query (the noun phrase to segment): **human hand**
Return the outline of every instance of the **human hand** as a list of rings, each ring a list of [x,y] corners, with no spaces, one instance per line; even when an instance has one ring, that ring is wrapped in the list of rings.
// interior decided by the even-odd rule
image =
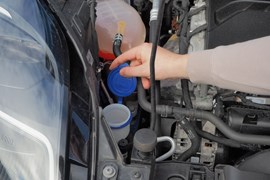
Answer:
[[[110,67],[111,70],[119,66],[121,64],[130,61],[130,66],[125,68],[121,69],[120,74],[125,77],[141,77],[143,86],[147,90],[150,86],[150,60],[152,45],[153,44],[145,43],[141,45],[131,49],[118,57],[114,60]],[[183,78],[187,79],[188,77],[186,69],[187,63],[188,55],[182,55],[176,54],[158,46],[155,63],[155,74],[156,80],[160,80],[172,78]]]

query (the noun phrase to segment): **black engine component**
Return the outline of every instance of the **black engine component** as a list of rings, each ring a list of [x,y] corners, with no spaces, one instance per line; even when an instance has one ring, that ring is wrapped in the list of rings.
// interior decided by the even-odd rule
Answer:
[[[240,164],[238,164],[238,169],[246,171],[249,171],[261,173],[270,174],[270,166],[268,166],[270,159],[270,151],[269,149],[257,153],[253,155],[248,157],[241,160]]]
[[[186,179],[193,180],[212,180],[214,179],[214,175],[209,169],[204,166],[197,164],[197,165],[185,163],[159,163],[155,165],[154,178],[152,179],[161,180],[165,180],[163,179],[170,180],[188,180]]]
[[[268,180],[270,177],[270,175],[268,174],[260,173],[249,171],[243,171],[236,168],[232,166],[226,165],[224,166],[217,166],[216,168],[215,175],[215,179],[218,180],[252,180],[256,179],[263,180]]]
[[[249,40],[266,36],[270,34],[270,25],[265,22],[270,22],[270,2],[265,0],[261,1],[255,0],[249,1],[251,0],[220,0],[218,1],[214,0],[210,0],[209,5],[208,20],[209,18],[208,36],[206,44],[208,49],[214,48],[220,45],[227,45],[235,43]]]
[[[257,134],[266,135],[266,134],[270,135],[270,111],[247,108],[237,107],[232,107],[228,108],[228,124],[235,130],[242,133]]]
[[[270,177],[270,173],[269,175],[270,170],[269,166],[267,166],[270,160],[270,152],[269,150],[265,150],[243,159],[241,161],[236,167],[231,166],[227,165],[218,165],[215,170],[215,176],[217,180],[255,180],[253,179],[268,180]]]

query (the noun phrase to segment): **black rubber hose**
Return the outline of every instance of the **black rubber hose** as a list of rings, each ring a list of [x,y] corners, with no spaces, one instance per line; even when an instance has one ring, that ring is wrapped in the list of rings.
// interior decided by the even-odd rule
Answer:
[[[196,126],[194,126],[194,128],[198,135],[206,139],[223,144],[227,146],[237,148],[241,148],[242,146],[247,147],[240,143],[231,139],[223,138],[215,136],[209,133],[205,132],[201,130]],[[142,84],[140,80],[138,80],[138,86],[137,84],[138,92],[138,100],[141,107],[148,112],[152,111],[151,110],[151,107],[149,102],[147,101],[145,92],[142,86]],[[165,105],[158,105],[157,108],[157,113],[171,115],[172,113],[172,107]]]
[[[189,0],[182,0],[181,3],[181,7],[179,8],[181,16],[183,16],[183,19],[180,25],[180,29],[179,48],[179,54],[186,54],[188,51],[187,35],[188,29],[188,16],[185,15],[188,13],[189,4]],[[191,123],[195,124],[195,121],[191,122],[188,122],[188,123],[184,130],[188,134],[189,132],[193,134],[193,135],[189,137],[192,143],[191,147],[181,155],[179,159],[184,161],[188,159],[191,156],[195,154],[199,150],[200,146],[200,139]],[[186,108],[192,109],[192,104],[189,92],[189,88],[188,81],[187,79],[182,79],[181,81],[182,95]],[[177,6],[177,2],[173,5]],[[192,118],[191,121],[193,120]]]
[[[210,121],[212,123],[227,137],[241,143],[251,144],[270,145],[270,136],[259,135],[243,134],[237,132],[233,130],[227,125],[219,118],[213,114],[209,112],[205,111],[192,109],[188,109],[176,107],[165,105],[157,105],[156,109],[158,113],[164,116],[172,115],[175,113],[182,115]],[[145,92],[142,86],[141,81],[138,81],[138,100],[141,107],[145,110],[149,112],[151,112],[151,105],[147,100],[145,94]]]
[[[192,144],[190,148],[182,154],[181,155],[178,160],[185,161],[188,159],[197,152],[200,146],[200,139],[196,132],[194,128],[188,120],[179,114],[175,113],[174,115],[176,119],[180,119],[179,122],[181,126],[188,136],[191,141]]]
[[[212,141],[217,142],[224,145],[235,148],[241,148],[241,143],[238,142],[233,140],[221,137],[218,137],[214,135],[199,129],[197,126],[194,126],[195,129],[198,135],[204,138]]]
[[[196,122],[197,121],[193,118],[190,118],[189,126],[186,128],[190,128],[189,130],[187,129],[187,131],[185,130],[186,133],[190,131],[194,134],[193,139],[190,139],[192,143],[192,146],[180,156],[179,160],[183,160],[183,161],[187,160],[190,156],[194,155],[199,150],[201,142],[201,139],[198,135],[195,127],[197,127]],[[185,81],[181,81],[182,91],[182,93],[186,107],[187,108],[192,109],[192,104],[191,99],[189,93],[189,89],[188,82],[187,80]],[[188,84],[183,84],[183,83],[187,83]],[[188,136],[189,138],[191,137],[189,136]]]
[[[206,132],[205,132],[198,128],[196,122],[193,123],[196,133],[205,138],[231,147],[241,148],[241,144],[240,143],[230,139],[218,137]],[[182,89],[183,99],[185,103],[186,108],[192,109],[191,108],[193,107],[189,92],[188,80],[182,80],[181,83]],[[193,35],[198,33],[203,30],[207,28],[207,25],[203,25],[205,26],[201,26],[193,31],[189,34],[188,35],[187,39],[190,39]],[[207,7],[203,6],[191,12],[189,12],[189,16],[187,17],[190,17],[190,15],[193,15],[198,13],[206,8]],[[185,47],[185,45],[186,43],[180,41],[180,45],[182,42],[182,45],[180,49],[180,53],[187,53],[187,47]],[[183,21],[182,27],[183,25],[182,30],[187,29],[187,25],[186,20],[185,18]],[[186,37],[187,33],[186,31],[182,31],[180,35]],[[198,147],[197,151],[199,149],[199,145]]]
[[[240,148],[244,150],[255,151],[257,151],[259,149],[258,145],[250,144],[242,144],[234,140],[223,137],[219,137],[212,134],[204,131],[198,128],[198,126],[194,126],[195,129],[198,135],[204,138],[220,144],[234,148]]]
[[[189,1],[190,0],[182,0],[178,2],[181,2],[181,6],[177,4],[177,2],[178,1],[174,1],[174,6],[180,6],[178,10],[182,13],[183,18],[184,18],[182,23],[180,24],[181,28],[180,29],[179,48],[179,54],[186,54],[188,51],[187,35],[188,27],[188,16],[186,16],[184,15],[188,13]],[[188,79],[182,79],[181,82],[182,93],[186,108],[192,108],[192,104],[191,99],[189,93]]]
[[[142,109],[143,109],[148,112],[151,112],[151,105],[149,101],[148,101],[146,97],[146,93],[144,89],[140,78],[138,78],[137,88],[138,90],[138,101]],[[157,105],[156,109],[158,114],[165,115],[172,115],[172,108],[170,106],[166,105]]]
[[[165,1],[162,1],[160,2],[159,13],[157,18],[158,19],[150,22],[151,35],[153,39],[152,40],[152,47],[150,59],[150,73],[151,91],[151,118],[150,129],[154,130],[155,128],[156,119],[157,115],[156,110],[156,91],[155,72],[155,60],[157,48],[159,40],[162,22],[164,9],[165,5]]]
[[[197,134],[206,139],[220,143],[230,147],[239,148],[243,146],[243,147],[247,147],[234,140],[225,138],[218,137],[211,134],[203,131],[198,128],[196,127],[198,126],[194,126],[195,130],[196,130]],[[147,101],[146,96],[145,90],[144,90],[142,85],[141,80],[138,80],[138,86],[137,84],[138,92],[138,100],[140,105],[145,111],[149,112],[151,111],[151,107],[149,102]],[[171,115],[172,113],[172,107],[167,105],[158,105],[157,108],[157,113],[167,115]],[[221,122],[221,119],[220,120]]]
[[[156,36],[156,32],[158,24],[157,20],[154,20],[150,22],[149,40],[150,42],[154,42],[156,37],[159,37],[158,43],[160,40],[160,35]],[[153,120],[151,118],[150,129],[153,129],[157,134],[158,135],[160,131],[160,128],[161,118],[155,111],[155,121],[151,121]],[[155,104],[159,104],[160,100],[160,81],[155,81],[154,88],[152,85],[152,87],[155,91]]]
[[[116,57],[120,56],[122,54],[121,50],[121,46],[123,37],[121,34],[117,33],[115,36],[113,44],[113,52]]]
[[[270,145],[270,136],[259,135],[243,134],[240,133],[233,130],[228,126],[219,118],[217,117],[213,114],[212,113],[200,110],[191,109],[187,109],[175,107],[172,107],[173,114],[181,114],[187,116],[205,120],[207,120],[214,124],[223,134],[229,138],[237,141],[238,142],[250,144],[257,144],[266,145]]]
[[[189,1],[190,0],[182,0],[177,2],[181,2],[181,5],[178,5],[176,0],[175,2],[174,0],[175,4],[173,5],[178,6],[176,5],[180,6],[178,10],[179,10],[183,17],[184,18],[181,24],[180,25],[180,29],[179,48],[179,54],[186,54],[188,51],[187,35],[188,29],[188,16],[186,16],[184,15],[188,13]],[[189,93],[188,79],[182,79],[181,82],[182,93],[184,102],[186,107],[191,109],[192,108],[192,104],[191,99]]]
[[[188,80],[183,79],[182,81],[181,79],[181,83],[182,93],[183,99],[185,103],[185,107],[191,109],[192,109],[193,105],[192,107],[192,102],[190,96],[189,89]]]

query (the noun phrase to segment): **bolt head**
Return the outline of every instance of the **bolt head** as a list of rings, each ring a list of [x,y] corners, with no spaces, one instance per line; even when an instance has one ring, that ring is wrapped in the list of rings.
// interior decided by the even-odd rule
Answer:
[[[134,171],[133,177],[138,179],[138,178],[142,177],[141,176],[140,172],[136,171],[135,173]]]
[[[107,178],[113,178],[111,177],[115,176],[116,172],[115,168],[113,166],[109,165],[108,165],[104,167],[103,172],[103,176]]]

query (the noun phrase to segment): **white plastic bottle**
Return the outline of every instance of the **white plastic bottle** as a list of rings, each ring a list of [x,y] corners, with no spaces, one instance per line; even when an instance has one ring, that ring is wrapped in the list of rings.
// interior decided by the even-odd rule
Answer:
[[[99,55],[106,60],[113,60],[114,56],[112,50],[113,41],[116,33],[120,33],[123,35],[123,39],[121,48],[122,52],[124,52],[131,48],[141,44],[145,41],[145,27],[142,21],[140,16],[135,9],[128,4],[122,0],[97,0],[97,10],[96,29],[98,37],[99,47],[99,51],[100,49]]]

